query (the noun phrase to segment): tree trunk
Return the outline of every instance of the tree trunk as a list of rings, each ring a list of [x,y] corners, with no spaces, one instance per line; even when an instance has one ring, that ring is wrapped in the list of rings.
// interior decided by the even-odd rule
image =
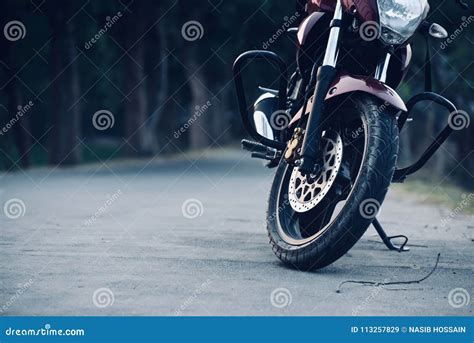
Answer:
[[[22,168],[28,168],[30,165],[30,151],[32,144],[31,122],[30,117],[32,114],[30,110],[20,117],[20,118],[13,128],[14,137],[19,156],[19,163]],[[13,79],[11,82],[11,89],[9,92],[9,112],[12,117],[15,117],[18,111],[22,109],[26,102],[17,83]]]
[[[201,56],[202,48],[199,42],[186,42],[183,37],[179,37],[184,52],[183,59],[185,62],[189,89],[191,95],[189,113],[187,119],[189,126],[189,144],[191,149],[200,149],[208,146],[210,141],[209,136],[209,129],[208,124],[212,121],[208,118],[210,114],[207,109],[203,114],[200,110],[211,98],[207,91],[206,85],[208,81],[204,70],[199,62],[199,56]],[[189,8],[193,8],[193,20],[200,22],[206,22],[209,18],[205,17],[204,7],[196,7],[192,1],[188,0],[179,0],[179,10],[181,17],[185,18],[189,16]]]
[[[155,93],[154,89],[157,87],[155,109],[150,116],[145,127],[144,138],[144,148],[147,153],[153,155],[157,153],[159,149],[159,146],[157,136],[157,126],[164,112],[164,106],[165,106],[169,91],[169,65],[167,47],[168,47],[164,24],[157,25],[156,34],[159,38],[160,56],[159,66],[154,73],[153,78],[154,84],[152,85],[153,93]]]
[[[51,44],[50,59],[52,63],[51,70],[51,81],[54,82],[51,89],[52,105],[52,128],[49,135],[49,164],[58,165],[61,163],[63,154],[62,137],[63,133],[62,128],[62,122],[63,103],[62,99],[63,91],[63,87],[56,78],[59,76],[64,66],[62,56],[64,51],[63,46],[62,33],[64,29],[62,22],[62,18],[63,18],[61,5],[58,2],[58,8],[51,8],[51,21],[53,36]]]
[[[126,151],[127,155],[144,155],[146,152],[146,129],[145,124],[147,117],[147,101],[145,66],[145,43],[144,39],[137,40],[145,31],[146,16],[147,18],[146,8],[143,2],[138,2],[136,14],[141,18],[135,25],[126,32],[126,49],[130,49],[134,44],[134,46],[130,52],[131,58],[126,58],[124,71],[125,93],[128,99],[124,99],[125,105],[125,139],[127,140]]]
[[[191,93],[191,112],[188,118],[192,123],[190,125],[189,140],[191,149],[198,149],[208,147],[210,140],[208,131],[204,131],[209,129],[207,123],[209,122],[208,117],[209,113],[205,112],[201,113],[200,110],[210,99],[205,87],[205,81],[204,73],[199,70],[199,65],[192,59],[188,65],[190,74],[189,75],[189,85]]]
[[[72,21],[66,25],[67,35],[67,56],[67,65],[70,65],[67,71],[65,84],[67,88],[66,94],[67,98],[67,103],[69,104],[64,122],[65,135],[64,138],[64,164],[71,165],[78,164],[81,159],[81,154],[82,148],[80,143],[81,127],[81,106],[80,99],[81,95],[79,74],[77,61],[73,62],[76,54],[75,48],[74,29],[74,25]]]

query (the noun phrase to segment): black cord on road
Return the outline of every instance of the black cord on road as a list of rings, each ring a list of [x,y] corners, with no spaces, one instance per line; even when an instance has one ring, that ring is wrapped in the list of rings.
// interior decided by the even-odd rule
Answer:
[[[376,287],[381,286],[395,285],[412,284],[417,284],[422,282],[429,278],[435,271],[437,269],[439,262],[441,253],[438,253],[437,258],[435,265],[431,271],[425,276],[422,278],[417,280],[405,281],[382,282],[368,281],[364,281],[348,280],[343,282],[339,284],[338,288],[335,293],[342,293],[342,287],[344,284],[353,283],[365,285],[372,285]]]

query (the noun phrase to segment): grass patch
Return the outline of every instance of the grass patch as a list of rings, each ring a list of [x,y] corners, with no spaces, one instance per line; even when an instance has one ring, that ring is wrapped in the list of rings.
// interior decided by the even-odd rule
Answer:
[[[446,206],[452,209],[462,207],[462,213],[467,214],[474,214],[474,193],[455,185],[440,184],[418,180],[411,180],[401,184],[397,184],[394,188],[411,193],[429,202]]]

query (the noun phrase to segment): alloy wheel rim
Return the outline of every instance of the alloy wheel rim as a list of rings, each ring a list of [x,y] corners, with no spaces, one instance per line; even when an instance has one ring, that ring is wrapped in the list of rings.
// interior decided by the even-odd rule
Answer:
[[[293,210],[299,213],[303,213],[311,210],[316,207],[327,194],[333,185],[341,166],[343,154],[343,142],[341,136],[335,131],[330,131],[324,132],[323,141],[324,149],[322,159],[323,164],[320,172],[316,178],[309,178],[301,173],[297,167],[294,168],[290,179],[288,194],[290,204]]]

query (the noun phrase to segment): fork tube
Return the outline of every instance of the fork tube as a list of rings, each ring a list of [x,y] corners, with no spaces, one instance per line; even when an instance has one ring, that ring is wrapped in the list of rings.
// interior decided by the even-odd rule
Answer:
[[[324,111],[324,101],[331,85],[336,75],[336,66],[339,49],[339,42],[341,27],[341,23],[343,12],[341,0],[338,0],[337,3],[331,27],[329,38],[322,66],[318,68],[316,86],[315,86],[313,107],[309,115],[305,134],[302,147],[301,159],[299,165],[299,169],[302,174],[309,174],[317,172],[318,168],[318,161],[320,156],[321,124],[321,117]]]
[[[375,74],[375,78],[380,81],[384,83],[386,82],[388,69],[390,64],[391,56],[391,54],[387,53],[386,56],[383,61],[380,62],[377,66],[377,68]]]
[[[335,67],[337,60],[339,42],[339,38],[341,27],[339,26],[333,26],[330,31],[330,33],[324,59],[322,66],[330,66]],[[333,24],[337,20],[341,20],[343,11],[342,10],[341,0],[338,0],[337,2],[335,11],[333,19]]]

